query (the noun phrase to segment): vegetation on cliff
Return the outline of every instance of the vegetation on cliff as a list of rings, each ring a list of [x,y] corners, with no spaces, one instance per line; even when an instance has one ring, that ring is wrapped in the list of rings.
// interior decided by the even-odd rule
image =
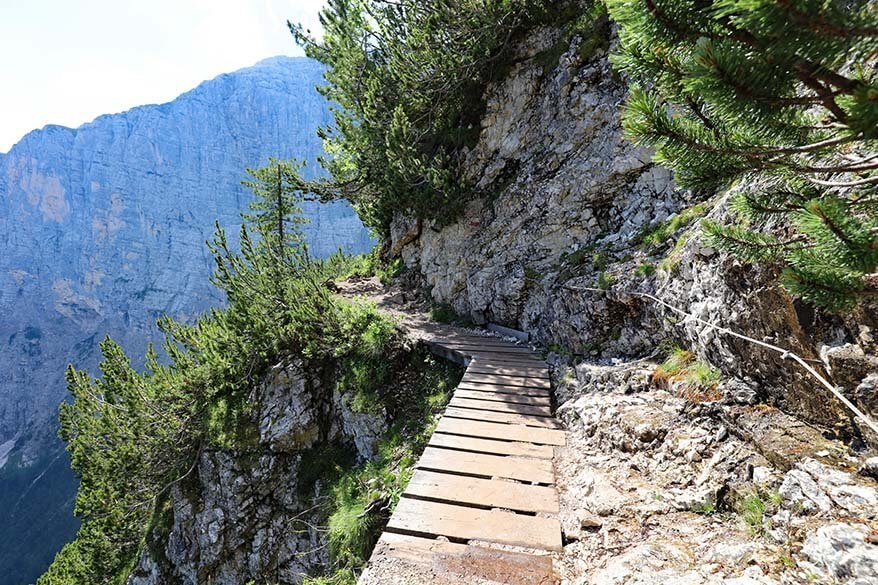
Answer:
[[[240,252],[232,251],[226,234],[219,225],[211,247],[216,260],[215,284],[227,294],[228,307],[211,311],[190,325],[163,318],[159,324],[166,336],[165,359],[150,347],[144,372],[135,370],[118,344],[108,338],[102,344],[102,377],[96,379],[71,367],[66,374],[73,401],[61,407],[61,436],[67,441],[74,468],[81,479],[75,508],[83,523],[75,541],[65,546],[41,581],[41,585],[124,582],[142,545],[154,509],[172,485],[192,473],[200,452],[207,447],[240,447],[239,431],[250,407],[246,398],[270,366],[295,355],[318,360],[343,360],[348,364],[373,368],[397,333],[395,325],[370,305],[348,302],[330,293],[324,281],[349,271],[349,262],[340,254],[322,262],[310,259],[301,237],[298,204],[301,196],[291,179],[296,166],[274,160],[270,168],[253,172],[253,189],[259,198],[240,236]]]
[[[393,383],[386,385],[396,395],[381,397],[382,406],[398,409],[391,417],[394,422],[379,444],[377,456],[371,461],[352,466],[349,453],[332,446],[312,450],[300,463],[299,482],[304,476],[316,478],[324,484],[323,497],[316,503],[326,519],[327,538],[331,564],[322,575],[304,579],[304,585],[353,585],[366,562],[410,479],[416,462],[429,441],[438,416],[463,374],[459,366],[433,356],[426,349],[422,348],[394,361]]]
[[[621,46],[614,63],[631,78],[633,85],[624,122],[626,130],[642,144],[656,147],[655,161],[674,170],[677,181],[686,186],[714,189],[740,180],[743,187],[733,206],[738,218],[729,226],[706,220],[702,226],[717,244],[753,261],[777,261],[785,266],[781,281],[796,296],[831,309],[849,309],[860,297],[878,294],[878,151],[878,79],[875,66],[878,43],[878,9],[872,1],[809,0],[783,3],[770,0],[606,0],[610,14],[619,24]]]
[[[322,131],[330,158],[322,161],[332,178],[314,183],[311,188],[325,197],[351,200],[365,223],[386,236],[393,214],[404,211],[422,218],[452,220],[468,200],[471,188],[462,181],[456,163],[462,148],[473,145],[479,134],[486,84],[503,76],[515,55],[514,46],[524,31],[545,23],[574,18],[579,13],[566,2],[556,3],[542,0],[331,0],[321,14],[323,37],[319,41],[299,26],[290,27],[309,55],[327,65],[327,85],[319,90],[340,107],[334,108],[335,125]]]

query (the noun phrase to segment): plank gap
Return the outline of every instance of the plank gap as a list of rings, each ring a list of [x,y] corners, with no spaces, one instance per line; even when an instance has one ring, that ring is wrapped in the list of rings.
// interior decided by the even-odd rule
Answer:
[[[489,511],[494,510],[509,512],[521,516],[528,516],[535,517],[539,513],[518,509],[487,505],[440,497],[416,495],[406,492],[400,496],[412,500],[447,504],[462,507]],[[541,487],[550,487],[548,486],[538,486]]]

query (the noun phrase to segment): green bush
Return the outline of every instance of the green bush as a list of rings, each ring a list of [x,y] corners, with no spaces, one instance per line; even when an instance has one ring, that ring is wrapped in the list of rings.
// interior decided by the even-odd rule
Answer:
[[[331,267],[331,271],[337,279],[378,277],[381,283],[386,285],[405,271],[405,266],[401,258],[386,261],[380,258],[377,245],[373,250],[365,254],[350,256],[340,251],[330,257],[327,261],[327,265]]]
[[[657,248],[665,244],[675,234],[681,229],[687,226],[697,219],[703,217],[709,210],[709,204],[704,202],[684,209],[667,220],[646,231],[640,236],[639,240],[642,245],[648,248]]]
[[[241,233],[240,252],[233,251],[219,225],[211,247],[217,265],[213,281],[227,296],[227,308],[211,310],[189,326],[163,317],[158,323],[165,336],[166,361],[150,346],[143,371],[135,370],[119,345],[108,338],[102,342],[101,378],[93,379],[87,372],[68,367],[67,381],[73,400],[61,406],[61,436],[67,442],[72,464],[80,479],[75,511],[84,520],[75,541],[64,547],[39,583],[43,585],[123,582],[141,548],[153,510],[177,481],[187,476],[202,450],[209,447],[247,447],[256,442],[256,429],[251,425],[247,397],[272,365],[296,356],[320,360],[352,360],[374,369],[396,332],[395,325],[370,305],[342,300],[323,285],[326,280],[341,276],[337,271],[344,263],[313,261],[302,243],[295,165],[274,161],[269,170],[252,171],[257,201]],[[369,372],[360,372],[361,379],[369,379]]]
[[[395,398],[398,413],[394,423],[379,444],[378,455],[374,460],[345,468],[345,460],[337,459],[338,463],[321,463],[317,471],[308,471],[306,478],[319,476],[330,496],[320,504],[328,519],[328,539],[332,566],[326,583],[348,583],[347,579],[362,568],[410,479],[416,462],[428,442],[437,419],[462,375],[461,369],[420,350],[409,355],[400,362],[395,381],[401,395]],[[301,461],[300,470],[319,456],[329,461],[343,453],[321,448]]]
[[[877,46],[878,12],[871,0],[605,0],[611,17],[618,23],[619,48],[612,61],[632,83],[622,125],[638,144],[654,148],[654,161],[674,171],[676,182],[706,194],[735,185],[739,187],[733,203],[734,218],[722,222],[702,221],[709,242],[752,262],[770,262],[784,266],[780,282],[796,297],[831,310],[845,310],[878,294],[878,163],[875,159],[878,137],[878,73],[872,64]]]
[[[670,348],[666,360],[656,368],[653,374],[653,380],[663,384],[668,384],[672,382],[682,382],[681,388],[683,397],[693,402],[713,401],[719,398],[717,387],[722,378],[720,371],[708,363],[700,360],[691,352],[675,346]]]
[[[454,220],[472,195],[473,187],[461,180],[455,161],[462,148],[476,144],[485,107],[484,91],[490,82],[503,77],[515,55],[514,46],[524,33],[540,23],[560,24],[559,18],[574,19],[579,15],[568,8],[575,3],[535,0],[330,0],[321,14],[323,37],[318,40],[297,25],[290,28],[308,55],[327,65],[326,86],[319,89],[330,101],[340,106],[334,109],[334,125],[321,131],[332,157],[322,161],[331,179],[314,183],[313,190],[326,198],[342,197],[351,201],[365,223],[386,237],[393,213],[403,212],[444,222]]]

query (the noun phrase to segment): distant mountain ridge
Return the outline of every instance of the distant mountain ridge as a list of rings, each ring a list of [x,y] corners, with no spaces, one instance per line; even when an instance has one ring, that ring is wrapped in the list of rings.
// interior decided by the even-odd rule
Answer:
[[[324,152],[315,129],[331,121],[327,103],[313,88],[322,82],[323,66],[304,58],[278,57],[207,81],[169,103],[136,107],[120,114],[104,115],[76,129],[50,125],[30,133],[0,158],[0,464],[0,539],[13,545],[0,549],[0,585],[31,582],[46,566],[59,546],[73,535],[71,477],[57,459],[64,456],[55,435],[57,404],[65,397],[64,367],[68,361],[94,370],[98,359],[97,342],[109,333],[134,355],[142,354],[147,342],[158,339],[153,321],[164,313],[185,319],[223,301],[207,279],[214,265],[204,243],[213,233],[216,220],[234,234],[251,195],[241,182],[247,178],[245,168],[263,165],[270,156],[308,159],[310,172],[316,172],[316,158]],[[312,222],[304,228],[313,253],[322,256],[341,248],[352,253],[370,248],[371,238],[348,204],[307,204],[304,211]]]

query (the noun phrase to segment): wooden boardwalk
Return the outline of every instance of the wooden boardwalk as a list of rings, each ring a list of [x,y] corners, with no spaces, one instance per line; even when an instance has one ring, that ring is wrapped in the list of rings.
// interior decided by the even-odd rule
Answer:
[[[463,583],[473,579],[513,585],[548,585],[554,582],[551,553],[562,549],[558,499],[553,466],[554,447],[565,445],[565,434],[552,412],[550,378],[546,364],[536,352],[524,345],[447,326],[422,324],[418,333],[434,352],[468,367],[418,464],[409,484],[375,549],[364,577],[390,558],[395,561],[392,573],[368,582],[425,583],[424,574],[439,579],[435,582]],[[417,567],[421,578],[398,573],[406,566]]]

